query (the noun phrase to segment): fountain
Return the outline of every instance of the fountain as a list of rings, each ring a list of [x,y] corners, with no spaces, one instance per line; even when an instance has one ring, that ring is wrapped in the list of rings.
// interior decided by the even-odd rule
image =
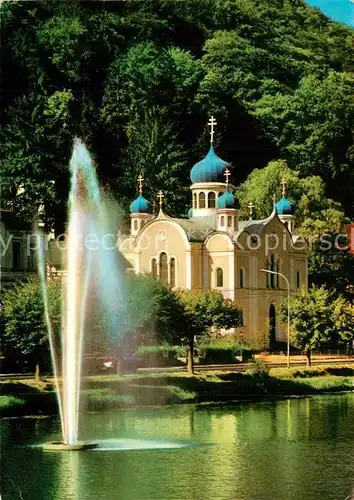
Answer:
[[[121,275],[114,246],[108,249],[102,243],[107,234],[114,235],[117,231],[109,232],[109,211],[101,194],[92,160],[83,142],[76,138],[70,163],[71,177],[71,185],[68,208],[68,226],[66,244],[66,264],[67,274],[64,284],[64,295],[62,320],[61,349],[57,348],[55,335],[52,330],[48,305],[46,283],[44,274],[45,262],[43,249],[39,251],[39,258],[43,264],[39,266],[42,284],[52,361],[57,392],[63,440],[45,443],[43,449],[59,451],[93,449],[98,443],[78,441],[81,375],[83,356],[83,347],[89,290],[96,286],[96,295],[103,314],[110,318],[111,323],[108,327],[114,328],[116,333],[118,327],[117,322],[119,313],[117,303],[122,304]]]

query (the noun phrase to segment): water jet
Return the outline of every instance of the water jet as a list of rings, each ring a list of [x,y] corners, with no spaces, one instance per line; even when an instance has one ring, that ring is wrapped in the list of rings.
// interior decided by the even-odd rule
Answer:
[[[121,319],[123,298],[122,286],[123,280],[115,246],[105,246],[105,237],[117,233],[116,225],[110,223],[110,210],[100,189],[94,164],[83,142],[75,137],[70,165],[71,183],[68,204],[68,221],[66,235],[65,264],[66,276],[62,283],[63,290],[62,323],[60,341],[56,338],[51,322],[45,273],[46,265],[45,253],[40,245],[38,253],[40,279],[42,284],[43,296],[50,348],[61,422],[62,440],[45,443],[42,448],[47,451],[74,451],[94,449],[98,444],[79,440],[79,420],[82,366],[84,355],[84,338],[87,331],[92,329],[93,320],[90,321],[90,312],[96,305],[102,317],[107,318],[106,327],[117,333]]]

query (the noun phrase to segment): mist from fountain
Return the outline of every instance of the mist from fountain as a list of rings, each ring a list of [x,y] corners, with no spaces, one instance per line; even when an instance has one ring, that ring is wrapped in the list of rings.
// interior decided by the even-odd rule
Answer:
[[[88,322],[88,301],[96,300],[103,317],[108,318],[106,322],[107,335],[117,336],[119,332],[119,313],[123,311],[123,285],[122,274],[115,249],[115,240],[107,244],[107,235],[114,237],[117,231],[111,221],[109,210],[100,190],[93,162],[83,142],[76,137],[70,162],[71,182],[68,207],[68,218],[65,267],[67,271],[63,286],[64,298],[63,303],[61,340],[59,350],[51,326],[44,269],[44,265],[39,266],[42,284],[48,330],[49,341],[58,396],[63,438],[63,445],[74,446],[78,444],[79,428],[80,393],[82,373],[84,338],[85,332],[90,326]],[[39,250],[39,259],[44,264],[44,252]]]

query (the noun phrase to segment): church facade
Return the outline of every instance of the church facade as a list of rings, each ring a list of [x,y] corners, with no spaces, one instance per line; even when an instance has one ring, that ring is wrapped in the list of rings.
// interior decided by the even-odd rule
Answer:
[[[139,195],[131,204],[131,232],[119,239],[119,249],[136,273],[151,273],[174,288],[197,289],[219,289],[226,298],[234,300],[242,310],[243,325],[235,330],[236,335],[248,340],[254,345],[264,345],[286,340],[286,332],[279,318],[279,307],[286,295],[307,286],[308,277],[307,254],[308,248],[305,240],[295,234],[294,207],[287,199],[285,189],[286,182],[283,178],[283,196],[274,206],[272,213],[265,220],[252,220],[252,201],[249,205],[250,216],[248,220],[239,220],[238,213],[239,203],[233,192],[234,188],[230,181],[230,165],[216,154],[213,145],[213,128],[215,121],[211,117],[211,146],[206,156],[192,168],[190,173],[192,198],[192,205],[187,218],[174,218],[165,213],[163,207],[163,191],[158,192],[159,207],[158,215],[153,215],[152,204],[143,197],[142,177],[138,176]]]

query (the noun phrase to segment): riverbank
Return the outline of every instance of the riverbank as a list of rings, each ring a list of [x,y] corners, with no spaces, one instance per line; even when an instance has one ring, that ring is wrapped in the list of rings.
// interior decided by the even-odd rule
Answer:
[[[84,378],[82,392],[82,406],[87,411],[100,411],[130,407],[179,404],[189,403],[226,402],[248,400],[253,400],[317,394],[354,390],[354,367],[344,365],[319,367],[308,369],[299,369],[273,368],[268,371],[264,366],[256,364],[244,373],[217,371],[190,375],[178,372],[97,376]],[[2,417],[46,414],[46,415],[58,413],[57,399],[52,380],[43,380],[25,379],[23,380],[7,380],[1,381],[0,409]]]

